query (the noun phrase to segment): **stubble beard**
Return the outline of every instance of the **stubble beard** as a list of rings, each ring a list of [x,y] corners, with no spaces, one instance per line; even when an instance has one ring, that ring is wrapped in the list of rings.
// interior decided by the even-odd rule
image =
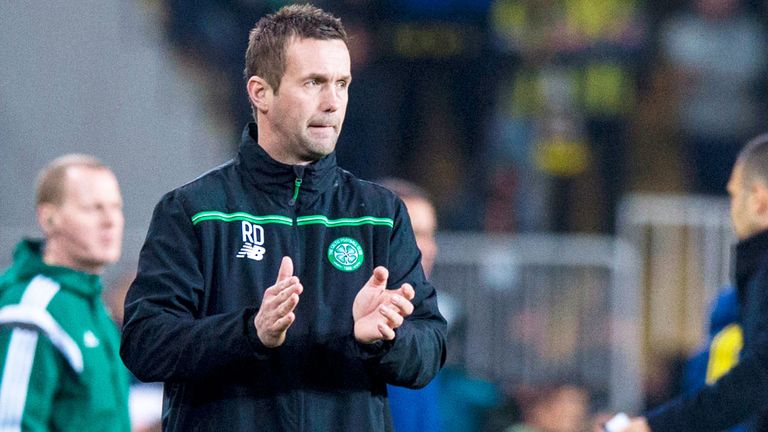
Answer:
[[[308,162],[315,162],[331,154],[335,149],[338,138],[338,134],[329,139],[331,140],[325,139],[321,140],[313,139],[305,136],[297,146],[305,152],[303,159]]]

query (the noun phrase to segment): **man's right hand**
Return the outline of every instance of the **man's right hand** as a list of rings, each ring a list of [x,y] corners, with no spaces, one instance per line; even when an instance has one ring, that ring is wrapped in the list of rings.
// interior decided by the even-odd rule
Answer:
[[[257,335],[264,346],[272,348],[282,345],[285,340],[287,330],[295,320],[294,310],[299,301],[299,297],[303,289],[298,277],[293,276],[293,265],[290,257],[284,256],[279,269],[276,283],[265,291],[261,306],[254,319]]]

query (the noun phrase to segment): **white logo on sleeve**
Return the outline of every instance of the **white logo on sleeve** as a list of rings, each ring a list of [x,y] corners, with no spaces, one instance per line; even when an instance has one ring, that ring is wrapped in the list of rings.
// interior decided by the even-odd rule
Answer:
[[[243,245],[235,257],[240,258],[245,258],[257,261],[261,261],[266,253],[266,249],[262,246],[264,243],[264,229],[259,225],[253,224],[247,221],[242,221],[242,237]]]
[[[100,341],[99,340],[96,336],[91,330],[87,330],[84,334],[83,339],[84,346],[90,348],[94,348],[99,346],[100,345]]]

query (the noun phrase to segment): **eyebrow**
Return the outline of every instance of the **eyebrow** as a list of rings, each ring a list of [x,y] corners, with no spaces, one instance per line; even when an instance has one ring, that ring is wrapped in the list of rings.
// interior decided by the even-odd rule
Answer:
[[[305,79],[313,79],[324,82],[326,81],[330,81],[328,75],[319,73],[312,73],[307,75]],[[352,78],[351,75],[345,75],[341,77],[336,81],[344,80],[343,81],[351,82]]]

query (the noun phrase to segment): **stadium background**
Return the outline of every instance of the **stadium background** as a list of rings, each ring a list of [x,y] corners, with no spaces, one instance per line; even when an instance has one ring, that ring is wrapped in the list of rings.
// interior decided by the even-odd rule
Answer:
[[[590,0],[329,0],[315,3],[343,18],[350,34],[354,78],[344,130],[338,146],[339,164],[367,180],[396,175],[421,184],[433,195],[439,209],[441,250],[434,276],[437,286],[460,301],[451,361],[472,376],[495,383],[502,392],[521,383],[544,383],[568,376],[590,388],[598,408],[638,410],[675,389],[675,365],[703,341],[708,304],[729,278],[730,233],[721,172],[728,172],[736,143],[766,128],[766,3],[751,0],[717,19],[702,19],[687,1]],[[0,7],[0,241],[0,265],[9,264],[11,247],[20,236],[37,234],[32,214],[35,173],[52,157],[75,151],[95,154],[114,168],[123,187],[127,225],[125,256],[105,277],[116,290],[130,278],[154,203],[164,193],[231,157],[250,111],[243,91],[242,62],[247,32],[259,16],[289,2],[276,0],[202,1],[158,1],[1,2]],[[715,14],[730,0],[703,0]]]

